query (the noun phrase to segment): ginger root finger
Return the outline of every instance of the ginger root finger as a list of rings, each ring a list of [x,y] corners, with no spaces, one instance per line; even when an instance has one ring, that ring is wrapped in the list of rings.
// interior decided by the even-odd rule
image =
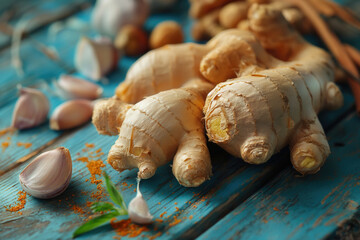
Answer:
[[[314,120],[303,121],[293,136],[290,142],[291,158],[292,163],[295,169],[299,172],[305,174],[316,173],[324,163],[327,157],[330,153],[330,148],[328,143],[324,132],[320,123],[318,119],[315,114]]]
[[[149,52],[136,61],[129,70],[124,81],[117,88],[115,94],[121,100],[128,103],[135,103],[143,99],[144,97],[153,95],[161,91],[167,90],[179,87],[191,79],[202,77],[199,71],[199,65],[202,58],[208,51],[207,46],[193,43],[184,43],[186,44],[172,45],[168,45],[158,49]]]
[[[180,184],[187,187],[196,187],[202,184],[204,181],[209,179],[212,174],[211,172],[211,168],[210,154],[206,144],[207,141],[204,134],[203,130],[193,131],[185,135],[181,141],[176,154],[174,157],[172,169],[174,175]]]
[[[180,183],[187,186],[198,185],[210,177],[211,169],[210,158],[197,158],[196,153],[190,161],[195,164],[198,162],[207,168],[196,172],[200,174],[194,174],[193,170],[189,169],[189,173],[182,173],[176,169],[184,164],[181,159],[184,154],[180,149],[191,149],[194,143],[206,146],[204,139],[200,135],[204,135],[204,128],[202,120],[203,116],[202,110],[206,95],[213,87],[213,85],[202,80],[192,80],[193,84],[187,83],[185,87],[161,92],[146,98],[133,106],[128,110],[122,125],[121,125],[119,137],[109,152],[108,159],[109,164],[118,171],[122,171],[126,169],[139,168],[138,176],[141,178],[149,178],[155,174],[156,168],[169,162],[173,159],[178,149],[177,160],[173,170]],[[196,142],[194,139],[187,137],[189,133],[194,133],[198,133],[195,138],[200,139]],[[206,157],[207,148],[204,152]]]
[[[121,126],[123,121],[125,117],[126,112],[129,110],[132,105],[123,102],[115,97],[108,99],[104,99],[97,101],[94,107],[92,118],[92,123],[96,128],[99,134],[114,136],[114,135],[118,135],[120,126]]]

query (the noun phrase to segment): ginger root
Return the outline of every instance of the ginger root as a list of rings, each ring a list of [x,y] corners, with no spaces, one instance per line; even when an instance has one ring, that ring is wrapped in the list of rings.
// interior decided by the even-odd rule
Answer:
[[[330,149],[323,130],[316,114],[323,108],[335,109],[341,106],[343,102],[343,97],[338,87],[333,83],[334,77],[334,67],[330,56],[324,51],[305,42],[296,32],[289,28],[280,12],[265,5],[253,5],[250,10],[250,28],[265,48],[270,50],[273,56],[267,54],[267,58],[274,58],[261,69],[261,65],[266,53],[258,54],[259,67],[249,74],[218,84],[208,95],[204,109],[206,130],[210,140],[218,144],[234,156],[240,157],[248,163],[257,164],[266,162],[273,154],[289,144],[291,151],[291,160],[295,169],[303,174],[314,173],[318,171],[330,153]],[[274,59],[276,55],[280,59]]]
[[[154,175],[157,168],[169,162],[173,159],[173,171],[174,175],[182,186],[193,187],[198,186],[206,180],[210,178],[211,172],[211,166],[210,155],[206,143],[207,141],[205,137],[202,111],[207,93],[213,88],[213,85],[203,80],[198,79],[190,81],[180,88],[164,91],[146,98],[129,108],[126,103],[125,111],[119,102],[119,108],[115,107],[115,102],[121,100],[109,99],[95,105],[94,116],[106,116],[104,121],[92,120],[97,128],[104,129],[99,123],[112,123],[116,122],[120,132],[118,139],[112,147],[108,156],[108,161],[111,166],[118,171],[122,171],[126,169],[139,168],[138,176],[143,179],[147,179]],[[112,134],[113,130],[107,131],[100,131],[100,133]],[[126,115],[122,113],[127,110]],[[119,109],[114,111],[113,108]]]
[[[149,52],[139,59],[129,70],[124,82],[117,87],[116,97],[96,103],[93,115],[93,123],[101,134],[115,135],[119,133],[119,137],[109,152],[108,161],[115,170],[122,171],[126,169],[139,168],[138,176],[144,179],[153,176],[157,168],[173,160],[173,173],[181,185],[189,187],[198,186],[211,176],[210,156],[206,143],[203,119],[208,137],[234,156],[240,157],[248,163],[259,164],[267,161],[273,154],[289,144],[293,166],[303,174],[316,173],[330,153],[330,149],[321,125],[316,114],[324,108],[335,109],[342,105],[343,97],[338,87],[333,83],[334,75],[334,66],[329,54],[322,50],[305,42],[297,32],[293,30],[279,10],[269,5],[253,4],[249,10],[248,31],[233,29],[224,31],[215,36],[205,45],[190,43],[166,46]]]
[[[213,5],[217,7],[208,8],[202,3],[200,12],[205,12],[200,15],[192,15],[198,20],[194,24],[192,30],[192,36],[196,41],[207,40],[226,29],[234,28],[238,28],[243,30],[247,30],[248,10],[252,4],[259,3],[267,3],[271,4],[272,8],[281,11],[287,21],[294,27],[301,32],[308,33],[312,31],[312,26],[308,20],[301,11],[288,2],[276,0],[261,0],[263,1],[247,0],[237,1],[231,0],[233,1],[227,1],[220,5]],[[199,8],[202,1],[193,0],[190,12],[191,15],[193,7]]]

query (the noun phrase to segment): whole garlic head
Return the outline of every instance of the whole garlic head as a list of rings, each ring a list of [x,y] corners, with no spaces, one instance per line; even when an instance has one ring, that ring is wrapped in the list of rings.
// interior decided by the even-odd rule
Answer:
[[[20,88],[20,96],[16,103],[13,113],[12,118],[12,122],[11,126],[17,129],[24,129],[33,127],[37,126],[41,124],[46,120],[49,109],[49,102],[46,96],[40,91],[35,89],[29,88]]]
[[[125,25],[129,24],[138,26],[142,26],[146,20],[149,12],[149,8],[148,4],[146,0],[97,0],[93,13],[92,18],[92,25],[100,34],[105,35],[112,37],[115,37],[119,30]]]
[[[63,147],[60,147],[55,149],[41,154],[37,157],[20,173],[19,177],[20,183],[25,191],[34,197],[43,199],[47,199],[55,197],[59,195],[66,190],[70,182],[72,174],[72,162],[69,150]]]

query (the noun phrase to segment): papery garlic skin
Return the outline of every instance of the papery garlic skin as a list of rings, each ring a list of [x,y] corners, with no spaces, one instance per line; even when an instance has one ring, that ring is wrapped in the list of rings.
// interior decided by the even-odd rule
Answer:
[[[62,74],[59,78],[57,83],[61,90],[65,91],[67,96],[71,97],[72,98],[80,98],[89,99],[91,100],[99,98],[102,94],[103,93],[103,89],[99,86],[95,84],[80,78],[71,76],[70,75]]]
[[[11,126],[17,129],[25,129],[34,127],[39,125],[45,122],[47,118],[47,115],[49,111],[49,102],[46,96],[40,91],[35,89],[27,88],[20,88],[20,96],[16,103],[13,113],[12,118],[12,122]]]
[[[146,0],[97,0],[96,4],[94,8],[91,21],[93,26],[100,34],[112,37],[115,37],[118,32],[124,26],[128,24],[139,26],[143,25],[147,18],[149,13],[149,6]]]
[[[70,100],[58,106],[54,111],[50,118],[50,128],[54,130],[63,130],[72,128],[80,126],[90,121],[92,116],[93,110],[93,105],[92,101],[87,100],[83,99],[78,99],[74,100]]]
[[[137,194],[135,198],[130,201],[128,208],[128,215],[132,222],[139,224],[149,224],[153,221],[153,217],[150,213],[149,208],[139,189],[140,179],[138,179],[137,182]]]
[[[75,57],[75,66],[78,71],[85,76],[93,80],[97,81],[104,77],[108,73],[116,67],[120,56],[118,52],[111,42],[103,39],[98,39],[94,40],[84,37],[79,40],[76,48]]]
[[[63,147],[60,147],[53,150],[43,153],[38,156],[21,172],[19,176],[19,180],[21,184],[23,189],[29,194],[34,197],[43,199],[47,199],[55,197],[59,195],[65,191],[69,184],[71,179],[72,173],[72,162],[69,150]]]

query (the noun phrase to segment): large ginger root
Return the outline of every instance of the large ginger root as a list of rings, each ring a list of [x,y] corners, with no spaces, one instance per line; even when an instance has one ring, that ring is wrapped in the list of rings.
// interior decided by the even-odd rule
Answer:
[[[340,107],[343,101],[342,94],[336,85],[332,82],[334,78],[334,67],[330,56],[324,51],[305,42],[296,32],[291,30],[279,11],[274,11],[271,7],[264,5],[253,5],[250,11],[250,28],[260,41],[262,46],[271,51],[272,55],[284,60],[272,59],[273,64],[268,63],[269,67],[260,66],[247,76],[242,76],[217,85],[208,95],[204,109],[206,129],[210,140],[218,144],[234,156],[240,157],[248,163],[257,164],[266,162],[273,154],[289,144],[291,151],[291,160],[295,169],[304,174],[313,173],[318,171],[330,153],[330,149],[321,125],[317,117],[317,113],[324,108],[334,109]],[[272,58],[269,54],[267,58]]]
[[[256,56],[262,54],[261,62],[270,62],[253,34],[247,32],[235,31],[239,33],[236,39],[230,34],[221,34],[215,37],[207,45],[191,44],[170,45],[150,52],[138,60],[130,69],[124,82],[119,85],[116,92],[116,97],[98,102],[95,106],[93,116],[93,122],[100,134],[117,135],[120,131],[120,136],[108,155],[108,162],[118,171],[139,167],[139,178],[150,178],[155,172],[157,167],[171,161],[174,157],[173,166],[173,171],[180,184],[187,186],[197,186],[210,177],[211,171],[210,157],[206,145],[202,110],[207,93],[220,81],[224,81],[236,74],[246,74],[246,71],[259,61]],[[216,53],[223,51],[234,54],[220,62],[218,66],[208,67]],[[219,73],[224,68],[231,68],[230,73]],[[237,65],[232,66],[232,61],[236,60]],[[180,87],[182,88],[171,90],[167,89]],[[235,48],[228,47],[234,43]],[[209,83],[205,81],[204,77],[208,78]],[[150,96],[141,101],[145,96]],[[138,102],[134,105],[130,104]]]
[[[197,187],[211,176],[211,164],[209,152],[206,143],[207,142],[204,131],[203,116],[202,111],[207,93],[213,88],[213,85],[201,79],[187,82],[182,88],[164,91],[146,98],[134,105],[125,104],[118,100],[114,99],[104,100],[96,104],[94,112],[95,118],[94,123],[98,129],[100,128],[103,133],[110,134],[120,126],[120,133],[118,139],[111,149],[108,156],[108,161],[111,166],[118,171],[122,171],[126,169],[139,168],[138,176],[143,179],[147,179],[154,175],[157,168],[169,162],[173,159],[173,173],[181,185],[189,187]],[[107,123],[115,123],[111,128],[105,128],[100,124],[102,115]],[[124,116],[124,109],[128,109]]]

